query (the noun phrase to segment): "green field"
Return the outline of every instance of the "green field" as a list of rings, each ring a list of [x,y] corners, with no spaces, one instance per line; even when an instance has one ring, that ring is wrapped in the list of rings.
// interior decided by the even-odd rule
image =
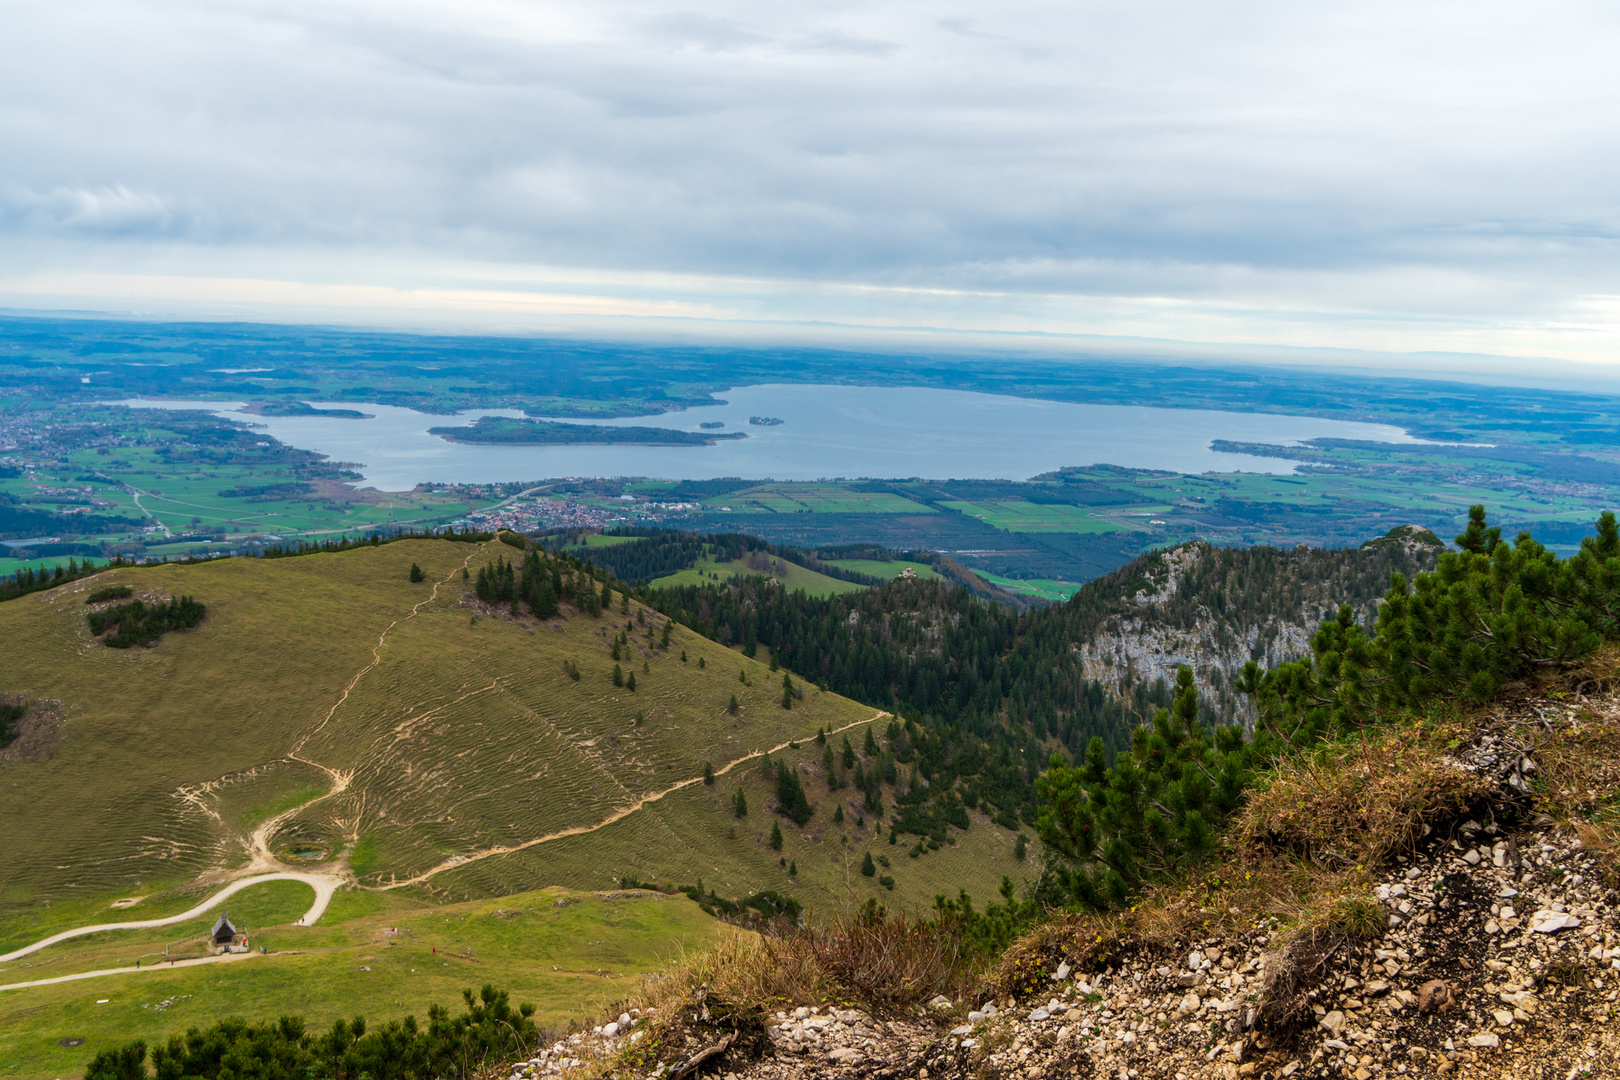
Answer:
[[[309,904],[309,887],[279,881],[247,890],[226,904],[233,921],[251,928],[250,942],[271,951],[239,960],[173,969],[157,964],[162,942],[180,936],[181,928],[105,935],[50,949],[0,968],[0,984],[128,965],[143,957],[143,971],[0,992],[0,1076],[39,1080],[77,1074],[94,1053],[138,1037],[150,1042],[231,1016],[261,1018],[302,1014],[315,1030],[360,1013],[375,1023],[408,1014],[425,1020],[428,1005],[439,1003],[460,1011],[462,989],[491,983],[511,991],[514,1002],[534,1002],[540,1026],[555,1030],[586,1017],[627,993],[636,976],[656,970],[683,952],[706,947],[735,930],[709,917],[687,898],[639,891],[590,893],[553,889],[437,907],[393,893],[340,892],[318,926],[285,926]]]
[[[928,514],[936,512],[930,506],[893,493],[857,491],[843,485],[792,483],[762,485],[704,501],[708,507],[742,513],[770,512],[780,514],[815,513],[860,514]]]
[[[765,573],[784,584],[790,590],[801,590],[810,595],[823,596],[862,591],[868,586],[831,577],[783,559],[772,559],[769,570],[762,570],[754,566],[745,558],[724,562],[716,562],[706,556],[691,567],[652,581],[651,588],[701,584],[706,580],[712,581],[715,574],[724,580]]]
[[[902,570],[911,569],[917,577],[927,579],[936,579],[941,576],[928,564],[902,560],[885,560],[841,559],[843,560],[828,560],[828,564],[843,569],[887,580],[898,576]]]
[[[1015,579],[980,571],[978,575],[1012,593],[1049,601],[1065,601],[1082,587],[1082,583],[1043,579]]]
[[[976,502],[958,501],[942,501],[940,505],[975,518],[992,527],[1014,532],[1054,532],[1088,534],[1118,531],[1123,526],[1081,506],[1037,503],[1014,499]]]

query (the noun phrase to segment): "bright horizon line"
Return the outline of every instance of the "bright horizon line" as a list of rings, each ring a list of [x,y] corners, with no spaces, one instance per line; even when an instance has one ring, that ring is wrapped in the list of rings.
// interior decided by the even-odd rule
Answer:
[[[1224,364],[1328,370],[1369,377],[1406,377],[1491,385],[1514,385],[1620,393],[1620,364],[1608,357],[1454,347],[1390,348],[1300,340],[1267,318],[1252,320],[1272,328],[1269,341],[1258,334],[1211,339],[1152,332],[1158,327],[1113,319],[1108,329],[1027,324],[1038,320],[991,319],[1012,325],[955,325],[897,319],[812,317],[788,310],[740,310],[793,283],[726,278],[729,286],[753,285],[755,295],[727,304],[723,296],[694,300],[674,275],[595,275],[579,284],[600,289],[487,288],[326,283],[270,278],[148,274],[72,273],[0,278],[0,317],[165,323],[230,323],[322,327],[381,333],[586,340],[672,346],[791,347],[900,355],[929,354],[973,359]],[[896,297],[1009,298],[1031,301],[1074,299],[1052,294],[1014,294],[897,286],[831,285],[824,292]],[[1153,306],[1188,308],[1186,302],[1157,300]],[[545,284],[528,275],[512,274],[529,285]],[[1228,320],[1228,331],[1242,329],[1242,320]]]

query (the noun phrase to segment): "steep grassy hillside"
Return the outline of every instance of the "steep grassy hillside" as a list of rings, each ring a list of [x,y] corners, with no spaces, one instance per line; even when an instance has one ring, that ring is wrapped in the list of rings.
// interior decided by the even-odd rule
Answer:
[[[105,913],[106,904],[255,863],[353,871],[361,887],[461,899],[555,884],[606,888],[623,875],[706,879],[752,892],[770,872],[787,881],[781,858],[798,861],[799,894],[812,903],[842,900],[833,882],[862,833],[852,828],[832,834],[826,785],[816,786],[822,748],[807,743],[819,729],[849,730],[857,747],[876,711],[800,682],[792,709],[782,708],[782,674],[676,626],[664,648],[662,617],[618,596],[599,617],[571,611],[545,622],[478,603],[463,572],[520,554],[504,544],[415,540],[296,558],[125,568],[0,605],[0,639],[9,644],[1,689],[29,701],[29,733],[0,766],[0,819],[8,823],[6,858],[0,868],[0,937],[12,942],[61,926],[61,910]],[[88,593],[117,582],[150,599],[190,594],[208,607],[199,627],[166,635],[153,649],[112,650],[92,639],[85,618]],[[969,889],[986,896],[1012,863],[1009,843],[970,831],[931,858],[928,874],[898,872],[896,898],[927,902],[949,862],[959,861]],[[768,847],[770,796],[756,756],[796,742],[786,759],[801,767],[816,807],[807,838],[790,826],[784,852]],[[729,799],[745,783],[753,814],[734,825]],[[614,648],[636,689],[613,684]],[[706,763],[719,775],[713,788],[701,783]],[[415,563],[426,580],[409,581]]]

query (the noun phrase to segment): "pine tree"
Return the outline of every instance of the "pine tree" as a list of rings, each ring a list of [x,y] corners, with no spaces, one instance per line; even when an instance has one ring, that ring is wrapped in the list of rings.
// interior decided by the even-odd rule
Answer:
[[[773,819],[772,831],[769,839],[770,847],[774,850],[780,851],[783,849],[784,839],[779,823]]]
[[[635,672],[631,671],[628,675],[625,682],[625,686],[628,691],[635,692],[637,685]]]
[[[879,754],[879,749],[874,738],[870,725],[866,728],[862,754],[869,758],[875,757]]]
[[[813,811],[796,771],[785,762],[780,762],[776,767],[777,790],[777,803],[776,812],[789,818],[802,827],[812,815]]]
[[[706,786],[713,786],[715,782],[715,775],[712,763],[705,762],[703,773],[703,781]]]
[[[1013,855],[1016,861],[1021,862],[1025,862],[1027,855],[1027,841],[1026,837],[1023,833],[1019,833],[1016,838]]]
[[[843,767],[847,770],[857,765],[857,757],[846,735],[842,742],[842,759]]]
[[[1059,876],[1080,902],[1093,906],[1123,902],[1142,882],[1163,877],[1206,858],[1214,850],[1216,828],[1237,808],[1248,780],[1247,755],[1239,729],[1221,728],[1212,741],[1198,719],[1197,692],[1191,669],[1183,666],[1177,674],[1177,692],[1170,709],[1158,710],[1151,725],[1136,729],[1129,754],[1121,754],[1112,769],[1106,767],[1102,739],[1094,737],[1084,761],[1070,768],[1056,755],[1037,785],[1046,804],[1036,824],[1043,843],[1077,865],[1059,868]]]
[[[860,872],[864,877],[875,877],[877,867],[869,850],[864,856],[860,868]]]
[[[740,706],[739,702],[734,692],[730,697],[730,699],[727,710],[729,714],[734,716],[739,712]]]
[[[841,801],[836,807],[833,816],[833,822],[837,824],[843,824],[845,820],[845,814]]]
[[[788,865],[788,873],[790,877],[796,877],[797,871],[796,860],[791,860]]]
[[[425,580],[425,575],[418,563],[412,562],[409,573],[409,581],[413,583],[419,583]]]
[[[794,694],[790,675],[784,673],[783,678],[783,684],[782,707],[789,710],[793,707]]]
[[[740,788],[736,791],[733,803],[733,808],[734,816],[739,819],[746,817],[748,813],[748,806],[744,790]]]
[[[834,755],[831,747],[827,747],[824,751],[822,764],[829,791],[837,791],[840,785],[836,776]]]
[[[623,687],[625,683],[623,671],[619,665],[615,663],[612,674],[612,682],[615,687]]]

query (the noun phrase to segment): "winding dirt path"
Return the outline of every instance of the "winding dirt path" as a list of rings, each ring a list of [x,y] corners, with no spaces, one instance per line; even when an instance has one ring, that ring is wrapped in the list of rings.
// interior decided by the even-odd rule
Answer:
[[[22,948],[0,956],[0,963],[15,960],[62,941],[81,936],[104,931],[156,928],[187,921],[205,913],[244,889],[263,882],[278,880],[294,880],[310,885],[315,891],[314,903],[299,921],[299,925],[313,925],[324,912],[337,888],[344,883],[342,879],[331,875],[294,872],[275,872],[235,880],[196,906],[180,914],[159,919],[91,925],[63,931]]]
[[[347,790],[352,780],[352,773],[336,769],[299,755],[306,743],[327,726],[364,676],[380,665],[382,650],[390,633],[402,622],[416,617],[421,608],[435,601],[441,587],[451,582],[469,566],[473,556],[486,547],[488,543],[478,545],[463,561],[461,565],[444,579],[435,582],[429,597],[415,604],[406,616],[394,620],[382,631],[373,647],[373,659],[357,671],[344,688],[342,693],[319,723],[299,737],[287,753],[288,758],[324,772],[331,782],[330,790],[309,801],[266,820],[255,829],[250,840],[250,862],[243,873],[280,871],[283,866],[270,850],[270,841],[283,822],[317,803],[340,795]]]
[[[494,856],[510,854],[560,839],[592,833],[622,820],[638,810],[675,792],[703,782],[702,775],[678,782],[670,787],[644,796],[621,808],[594,824],[572,827],[512,845],[499,845],[470,854],[454,856],[439,865],[408,879],[378,886],[360,886],[371,891],[385,891],[422,883],[443,872],[461,867]],[[801,740],[794,739],[763,750],[757,750],[730,762],[715,771],[716,776],[724,775],[739,766],[768,754],[780,751]],[[866,724],[872,724],[892,714],[879,710],[870,718],[859,720],[829,731],[828,735],[835,735]]]
[[[232,953],[175,961],[171,963],[152,963],[139,968],[130,966],[92,971],[8,984],[0,984],[0,992],[122,974],[141,974],[165,972],[178,968],[185,968],[203,964],[222,963],[247,960],[261,954],[252,952],[242,953]]]

